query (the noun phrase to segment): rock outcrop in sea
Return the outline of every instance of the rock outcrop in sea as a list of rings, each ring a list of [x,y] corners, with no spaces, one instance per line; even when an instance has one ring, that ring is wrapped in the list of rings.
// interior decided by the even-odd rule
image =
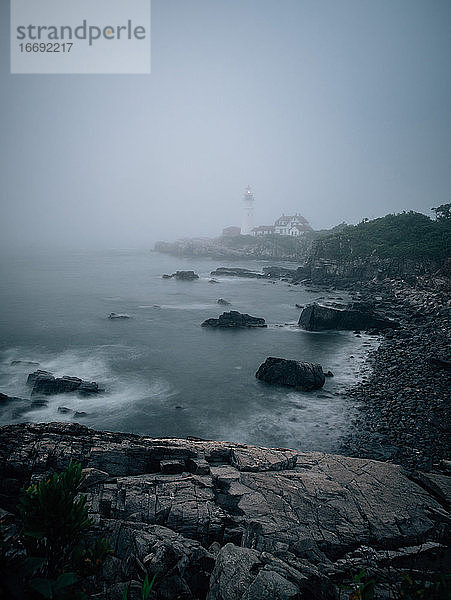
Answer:
[[[199,279],[199,275],[195,273],[195,272],[191,270],[185,271],[180,270],[170,275],[168,274],[163,274],[163,279],[169,279],[173,278],[179,280],[190,281],[194,280]]]
[[[260,279],[268,277],[263,273],[261,273],[244,268],[232,267],[220,267],[210,273],[212,277],[221,276],[239,277],[248,278],[252,278]]]
[[[237,311],[223,312],[218,318],[210,318],[204,321],[201,325],[202,327],[223,328],[266,328],[267,326],[264,318],[255,317],[245,313],[240,313]]]
[[[113,550],[96,581],[96,598],[121,599],[125,586],[138,591],[145,574],[157,576],[151,598],[155,600],[248,600],[339,599],[339,584],[363,570],[376,579],[376,598],[388,598],[387,586],[401,582],[410,565],[415,564],[415,576],[431,577],[431,571],[438,571],[447,551],[450,478],[443,474],[422,474],[421,479],[408,476],[400,466],[371,460],[284,449],[269,449],[225,442],[173,439],[155,439],[128,434],[95,431],[77,424],[53,423],[12,425],[0,428],[0,522],[14,544],[20,529],[15,511],[21,487],[67,467],[70,460],[80,461],[86,477],[83,488],[96,534],[109,538]],[[93,593],[93,579],[86,582],[88,594]]]
[[[395,329],[399,328],[399,323],[379,315],[363,307],[354,307],[352,306],[340,309],[313,303],[304,308],[301,314],[298,322],[299,326],[308,331],[339,330],[381,330],[390,328]]]
[[[231,304],[232,303],[222,298],[220,298],[217,300],[217,304],[225,306],[227,306]]]
[[[290,360],[282,358],[269,357],[261,364],[256,373],[256,378],[267,383],[294,387],[300,390],[309,391],[323,387],[325,380],[325,375],[320,364]]]
[[[10,396],[6,394],[2,393],[0,393],[0,405],[2,405],[8,402],[15,402],[19,401],[21,402],[25,402],[27,401],[22,398],[17,397],[13,396]]]
[[[31,396],[47,396],[51,395],[75,392],[82,395],[88,395],[97,394],[103,391],[96,382],[91,382],[75,377],[64,376],[60,378],[56,378],[52,373],[42,370],[38,370],[28,375],[27,381],[27,385],[32,386]]]

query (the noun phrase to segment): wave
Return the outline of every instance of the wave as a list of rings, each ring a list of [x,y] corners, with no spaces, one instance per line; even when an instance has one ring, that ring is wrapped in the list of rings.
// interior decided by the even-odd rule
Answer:
[[[24,352],[17,348],[12,348],[6,351],[0,364],[1,391],[11,396],[23,398],[24,402],[14,401],[7,404],[2,410],[0,417],[1,423],[19,422],[78,421],[90,426],[104,428],[109,427],[116,429],[115,425],[118,421],[136,412],[136,405],[142,403],[149,406],[158,406],[172,398],[176,393],[171,384],[163,378],[157,376],[146,378],[134,371],[130,372],[126,367],[130,362],[142,359],[144,354],[139,349],[121,345],[104,345],[91,348],[69,349],[60,353],[52,353],[38,348]],[[25,384],[28,374],[39,368],[48,371],[60,378],[65,375],[78,377],[90,381],[95,381],[106,391],[92,396],[80,396],[76,394],[59,394],[46,397],[42,400],[30,399],[30,388]],[[40,366],[28,364],[24,361],[38,362]],[[12,361],[22,361],[12,366]]]

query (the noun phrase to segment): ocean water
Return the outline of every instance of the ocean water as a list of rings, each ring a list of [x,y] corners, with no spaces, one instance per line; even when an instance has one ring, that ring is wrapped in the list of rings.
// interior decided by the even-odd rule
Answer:
[[[294,304],[304,304],[328,295],[282,282],[236,278],[217,278],[218,284],[209,283],[211,269],[231,264],[207,259],[181,259],[143,250],[47,252],[41,250],[4,253],[1,259],[0,366],[0,392],[25,399],[0,406],[0,424],[23,422],[75,421],[100,429],[169,437],[193,436],[261,445],[333,452],[346,432],[355,409],[351,401],[340,393],[366,370],[365,356],[378,341],[363,335],[357,338],[352,332],[306,332],[296,327],[300,311]],[[256,368],[269,356],[317,362],[335,374],[321,390],[307,393],[265,384],[255,379]],[[44,406],[32,406],[25,378],[36,368],[98,382],[106,391],[97,396],[83,397],[72,394],[52,396]],[[266,318],[268,329],[216,330],[200,327],[201,322],[230,309]],[[196,281],[163,280],[161,275],[178,269],[194,269],[201,277]],[[258,270],[269,263],[260,261],[232,264]],[[109,312],[126,313],[134,318],[125,320],[108,320]],[[13,360],[38,361],[39,367],[24,364],[10,365]],[[219,306],[216,300],[222,296],[233,304],[229,307]],[[335,291],[332,295],[346,298],[346,294]],[[58,407],[66,407],[70,412],[60,413]],[[87,414],[76,417],[76,411]]]

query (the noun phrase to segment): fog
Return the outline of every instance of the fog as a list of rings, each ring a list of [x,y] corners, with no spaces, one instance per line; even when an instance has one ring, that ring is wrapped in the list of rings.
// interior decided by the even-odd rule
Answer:
[[[152,0],[152,73],[148,75],[10,75],[9,70],[9,0],[0,0],[1,233],[2,245],[150,246],[158,239],[172,240],[182,236],[218,236],[224,226],[240,225],[244,187],[251,184],[255,197],[255,224],[271,224],[282,213],[301,212],[315,229],[411,209],[430,214],[430,207],[449,201],[451,185],[451,68],[451,2],[442,0]]]

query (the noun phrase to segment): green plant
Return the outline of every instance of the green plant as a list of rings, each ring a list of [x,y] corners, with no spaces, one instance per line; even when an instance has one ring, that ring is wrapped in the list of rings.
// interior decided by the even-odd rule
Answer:
[[[149,581],[147,573],[144,581],[142,589],[142,600],[147,600],[153,587],[154,582],[156,577],[156,573],[150,582]]]
[[[451,203],[447,203],[431,209],[433,211],[436,213],[436,219],[439,221],[443,221],[451,219]]]
[[[142,583],[141,596],[142,600],[148,600],[149,596],[154,584],[156,577],[156,573],[153,577],[152,580],[149,581],[148,575],[146,574],[143,584]],[[122,598],[122,600],[127,600],[128,598],[128,588],[124,588]]]
[[[101,568],[104,560],[111,551],[109,543],[105,538],[97,538],[93,543],[88,543],[86,536],[88,528],[92,525],[86,504],[86,496],[79,496],[83,478],[81,463],[71,461],[67,469],[60,473],[55,473],[39,482],[21,490],[18,509],[22,519],[24,540],[27,553],[26,565],[28,569],[22,573],[28,580],[28,586],[42,597],[55,600],[83,600],[87,596],[75,586],[79,579],[97,574]]]
[[[107,556],[112,553],[109,541],[101,537],[96,539],[93,545],[89,546],[82,544],[77,545],[73,550],[71,560],[73,567],[80,575],[88,577],[97,574],[100,570]]]
[[[46,576],[53,577],[60,574],[72,551],[83,533],[91,524],[88,514],[85,496],[77,497],[83,478],[81,464],[71,461],[67,470],[61,473],[56,473],[38,483],[21,490],[18,509],[23,521],[25,539],[28,555],[43,557],[46,562],[44,572]]]
[[[363,568],[359,573],[354,575],[351,580],[345,582],[339,587],[349,594],[349,600],[371,600],[375,598],[375,587],[376,583],[375,579],[369,577]]]
[[[312,255],[321,258],[346,261],[376,257],[380,259],[426,259],[441,260],[449,256],[449,242],[451,230],[451,220],[449,216],[449,205],[443,205],[436,209],[441,211],[436,222],[425,215],[411,211],[398,214],[389,214],[383,217],[371,220],[363,220],[356,226],[347,226],[325,236],[320,236],[314,243]]]

